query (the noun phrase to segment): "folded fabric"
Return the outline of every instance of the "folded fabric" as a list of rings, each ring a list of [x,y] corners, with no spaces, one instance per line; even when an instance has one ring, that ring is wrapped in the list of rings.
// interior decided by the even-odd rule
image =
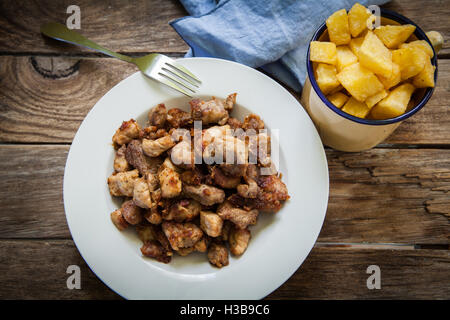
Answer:
[[[255,68],[260,67],[295,90],[300,91],[306,75],[306,55],[309,41],[317,28],[334,12],[343,8],[349,9],[357,2],[366,5],[372,4],[381,5],[389,0],[290,0],[221,0],[218,4],[213,0],[180,0],[190,15],[170,22],[172,26],[190,47],[189,52],[185,56],[206,57],[215,57],[235,61]]]

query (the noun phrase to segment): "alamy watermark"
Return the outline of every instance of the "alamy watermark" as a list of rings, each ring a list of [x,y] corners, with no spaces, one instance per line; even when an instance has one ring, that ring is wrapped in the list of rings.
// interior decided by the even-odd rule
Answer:
[[[70,290],[77,289],[81,289],[81,271],[79,266],[77,265],[69,265],[66,270],[66,273],[71,275],[67,278],[66,282],[67,288]]]
[[[68,14],[72,14],[67,18],[66,22],[66,25],[68,29],[81,29],[81,11],[79,6],[77,5],[71,5],[67,7],[66,12]]]
[[[368,289],[370,290],[377,289],[381,289],[381,271],[379,266],[377,265],[369,265],[366,270],[367,275],[368,274],[372,274],[367,278],[366,284]]]

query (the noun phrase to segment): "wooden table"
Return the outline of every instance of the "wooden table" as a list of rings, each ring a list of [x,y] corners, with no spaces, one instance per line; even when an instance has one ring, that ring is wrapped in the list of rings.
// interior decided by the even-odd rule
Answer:
[[[114,50],[129,54],[141,55],[152,52],[161,52],[173,57],[182,57],[188,47],[166,22],[187,14],[177,1],[125,0],[94,1],[50,0],[0,0],[0,298],[87,299],[115,299],[119,297],[102,283],[89,269],[74,245],[66,223],[62,198],[62,187],[65,162],[73,137],[86,114],[99,99],[117,83],[136,71],[133,66],[83,49],[44,39],[39,33],[39,25],[51,21],[66,22],[66,7],[75,2],[81,9],[81,30],[83,34]],[[450,47],[447,41],[439,55],[439,77],[434,95],[425,108],[402,124],[388,140],[368,152],[348,153],[326,149],[330,174],[330,195],[327,216],[318,240],[306,261],[290,279],[268,297],[272,299],[349,298],[365,299],[380,298],[450,298],[450,262],[449,239],[450,196]],[[450,1],[396,0],[386,6],[405,15],[427,30],[438,30],[448,40],[450,33]],[[69,290],[66,286],[66,270],[69,265],[81,266],[82,290]],[[368,265],[378,265],[381,270],[381,290],[369,290],[366,285]]]

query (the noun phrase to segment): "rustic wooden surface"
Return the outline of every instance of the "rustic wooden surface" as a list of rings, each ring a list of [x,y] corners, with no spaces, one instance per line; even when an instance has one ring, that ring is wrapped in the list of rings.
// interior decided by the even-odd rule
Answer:
[[[62,186],[65,161],[75,132],[88,111],[115,84],[136,71],[134,66],[79,48],[44,39],[39,33],[39,24],[50,21],[65,22],[67,6],[73,3],[67,0],[0,1],[0,182],[0,299],[24,298],[29,299],[116,299],[120,297],[109,289],[91,272],[73,244],[65,219],[62,197]],[[330,174],[330,197],[326,219],[317,243],[302,267],[284,284],[267,298],[274,299],[352,298],[363,299],[381,298],[450,299],[450,253],[449,249],[450,191],[450,48],[447,41],[439,55],[438,85],[432,98],[425,108],[404,123],[386,141],[370,151],[355,153],[347,153],[326,149]],[[97,1],[77,1],[82,10],[82,33],[110,48],[121,52],[141,55],[150,52],[163,52],[174,57],[181,57],[188,48],[166,22],[186,14],[178,1],[121,0]],[[450,25],[446,22],[450,13],[450,1],[395,0],[386,6],[408,17],[427,30],[439,30],[447,40],[450,35]],[[80,265],[82,274],[82,290],[68,290],[66,286],[66,267],[72,264]],[[366,267],[372,264],[379,265],[382,271],[382,290],[368,290],[366,286]]]

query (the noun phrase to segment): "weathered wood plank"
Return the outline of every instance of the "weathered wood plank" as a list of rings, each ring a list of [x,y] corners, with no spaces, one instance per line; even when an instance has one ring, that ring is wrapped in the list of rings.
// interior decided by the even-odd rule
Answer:
[[[0,241],[0,271],[2,275],[0,279],[1,286],[0,291],[0,299],[120,299],[120,297],[108,288],[89,268],[79,253],[72,240],[32,241],[15,240],[17,241]],[[81,279],[81,289],[68,289],[66,282],[70,274],[65,273],[69,265],[76,265],[80,267]]]
[[[394,250],[372,249],[351,248],[314,248],[300,269],[284,284],[267,298],[272,299],[406,299],[448,299],[450,295],[450,287],[448,280],[450,273],[450,250]],[[381,273],[381,289],[368,290],[366,282],[369,276],[366,272],[368,265],[379,265]]]
[[[356,153],[345,153],[328,150],[327,154],[330,172],[330,197],[327,215],[319,240],[323,242],[341,242],[449,244],[450,186],[450,150],[438,150],[424,149],[408,150],[374,149],[368,152]],[[66,223],[62,201],[62,187],[64,166],[69,146],[3,145],[0,149],[0,207],[2,211],[0,218],[0,238],[71,238]]]
[[[315,247],[299,270],[283,285],[267,298],[274,299],[387,299],[448,299],[450,295],[450,287],[448,281],[450,274],[450,252],[446,250],[399,250]],[[0,299],[114,299],[119,297],[103,284],[90,270],[82,258],[71,240],[2,240],[0,244]],[[368,290],[366,284],[367,277],[366,268],[373,263],[381,268],[381,290]],[[81,290],[69,290],[66,286],[67,277],[66,270],[69,265],[78,265],[81,269]]]
[[[71,142],[76,131],[85,116],[98,100],[111,88],[120,81],[136,71],[135,67],[115,59],[55,57],[3,56],[0,61],[0,142]],[[438,85],[433,96],[425,108],[403,123],[386,142],[391,143],[412,144],[450,144],[450,104],[450,60],[440,60]]]
[[[112,0],[97,2],[82,0],[76,2],[81,10],[81,32],[86,36],[113,50],[125,52],[183,52],[187,51],[187,46],[183,41],[168,24],[169,21],[187,14],[177,0],[155,1],[138,0],[132,2],[125,0]],[[39,0],[35,1],[18,0],[14,1],[4,1],[0,3],[0,52],[70,52],[74,53],[89,52],[88,49],[66,45],[43,39],[39,32],[39,28],[41,24],[54,21],[64,23],[69,16],[66,12],[66,8],[73,3],[69,0]],[[450,26],[442,21],[447,21],[450,11],[450,6],[443,0],[422,1],[418,0],[395,0],[385,6],[409,18],[426,30],[436,30],[441,32],[446,40],[450,35]],[[440,53],[445,54],[450,53],[448,41]]]
[[[187,15],[181,4],[177,0],[155,1],[140,0],[134,1],[120,0],[98,1],[80,0],[75,3],[81,8],[81,33],[92,40],[114,51],[129,52],[186,52],[188,47],[168,23],[170,20]],[[70,45],[65,45],[58,41],[44,38],[39,31],[42,24],[49,22],[56,22],[65,23],[69,16],[66,12],[68,6],[75,2],[68,0],[39,0],[35,1],[17,0],[18,1],[0,1],[0,52],[34,52],[42,53],[46,52],[61,53],[69,52],[73,53],[92,52],[92,50]]]

